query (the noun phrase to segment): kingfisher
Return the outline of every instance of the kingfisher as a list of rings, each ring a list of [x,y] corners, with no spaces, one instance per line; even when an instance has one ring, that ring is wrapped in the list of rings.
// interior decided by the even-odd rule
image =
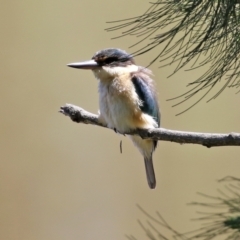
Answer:
[[[139,129],[160,128],[160,112],[157,97],[157,95],[151,75],[151,71],[147,68],[136,65],[132,55],[120,49],[114,48],[108,48],[95,53],[91,60],[80,62],[71,63],[67,66],[79,69],[88,69],[92,71],[98,81],[99,101],[99,110],[98,120],[104,125],[120,133],[127,133],[135,129]],[[141,153],[144,159],[145,166],[148,184],[151,189],[156,188],[156,181],[153,163],[152,155],[157,146],[157,141],[150,139],[143,139],[139,136],[133,135],[128,135],[131,140]]]

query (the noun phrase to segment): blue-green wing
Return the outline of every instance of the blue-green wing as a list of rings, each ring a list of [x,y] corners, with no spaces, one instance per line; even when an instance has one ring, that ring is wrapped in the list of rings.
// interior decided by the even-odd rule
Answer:
[[[157,123],[159,128],[160,126],[160,113],[158,104],[155,91],[154,90],[152,85],[143,79],[143,77],[135,75],[133,76],[132,77],[132,81],[139,98],[142,102],[142,105],[140,105],[140,109],[145,113],[153,117]]]

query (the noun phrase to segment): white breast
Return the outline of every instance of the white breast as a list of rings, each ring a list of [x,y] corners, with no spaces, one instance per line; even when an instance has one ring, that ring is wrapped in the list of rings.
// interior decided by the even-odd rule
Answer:
[[[113,80],[110,84],[102,83],[104,82],[99,82],[99,100],[100,114],[105,120],[109,128],[116,128],[118,131],[123,132],[129,131],[131,128],[135,128],[134,124],[132,120],[133,118],[134,112],[139,111],[139,100],[134,88],[130,89],[126,88],[119,84],[117,80]],[[128,98],[131,93],[131,100]]]
[[[127,67],[107,68],[104,67],[98,71],[94,72],[95,76],[99,79],[99,102],[100,114],[99,118],[110,128],[114,128],[118,131],[123,133],[131,130],[137,128],[149,128],[156,127],[156,123],[154,119],[150,116],[143,113],[139,107],[142,103],[138,96],[136,92],[133,84],[130,78],[130,73],[135,71],[139,68],[135,65],[133,65],[128,68]]]

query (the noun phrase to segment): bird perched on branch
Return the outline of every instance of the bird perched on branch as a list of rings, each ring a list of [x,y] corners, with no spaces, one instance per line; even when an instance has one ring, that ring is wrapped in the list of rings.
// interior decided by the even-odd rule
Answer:
[[[134,129],[141,128],[156,128],[160,127],[160,113],[153,81],[150,76],[151,75],[151,71],[143,67],[137,66],[132,56],[124,51],[119,49],[109,48],[96,52],[91,60],[87,61],[68,64],[69,67],[81,69],[88,69],[92,70],[95,76],[99,81],[99,104],[100,110],[99,117],[99,121],[108,127],[113,129],[117,132],[122,133],[126,133]],[[153,152],[157,146],[157,141],[149,139],[143,139],[139,136],[129,136],[144,158],[147,178],[149,186],[152,190],[156,185],[155,175],[152,157]]]

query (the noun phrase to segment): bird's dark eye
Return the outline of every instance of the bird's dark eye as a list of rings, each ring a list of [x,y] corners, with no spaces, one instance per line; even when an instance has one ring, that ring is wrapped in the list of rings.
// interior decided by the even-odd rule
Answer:
[[[110,64],[119,60],[118,59],[117,57],[110,57],[104,60],[105,65],[106,64]]]

